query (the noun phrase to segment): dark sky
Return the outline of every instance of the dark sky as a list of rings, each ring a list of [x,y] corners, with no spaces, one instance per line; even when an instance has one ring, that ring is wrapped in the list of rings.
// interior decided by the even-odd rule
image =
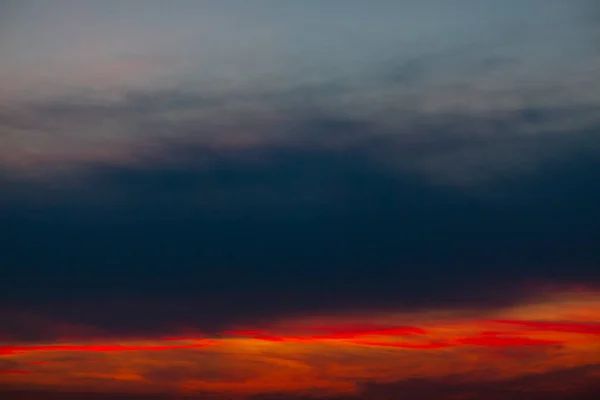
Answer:
[[[107,337],[170,335],[187,329],[217,333],[241,324],[258,325],[279,319],[326,313],[469,309],[486,311],[523,303],[539,285],[600,285],[600,14],[594,1],[396,1],[360,2],[228,1],[216,2],[26,1],[0,2],[0,312],[5,321],[0,333],[11,341],[59,340],[62,330],[39,319],[93,327]]]
[[[166,325],[194,318],[194,323],[210,329],[239,318],[264,317],[279,313],[362,307],[454,306],[453,302],[474,302],[484,305],[515,301],[523,284],[545,281],[599,283],[600,190],[596,182],[600,166],[586,148],[525,176],[505,176],[470,189],[428,184],[413,174],[392,172],[367,159],[360,148],[341,152],[272,150],[258,154],[262,161],[245,161],[235,157],[208,155],[215,159],[208,168],[190,161],[140,167],[90,166],[84,181],[71,186],[40,187],[36,184],[5,184],[19,196],[3,204],[3,260],[2,299],[5,304],[48,308],[55,302],[67,302],[80,319],[97,318],[79,309],[84,305],[109,301],[177,303],[133,320],[121,321],[121,310],[111,310],[105,322],[112,329],[139,329],[164,317]],[[185,158],[202,157],[202,149],[187,149]],[[199,304],[210,308],[199,315],[196,310]]]

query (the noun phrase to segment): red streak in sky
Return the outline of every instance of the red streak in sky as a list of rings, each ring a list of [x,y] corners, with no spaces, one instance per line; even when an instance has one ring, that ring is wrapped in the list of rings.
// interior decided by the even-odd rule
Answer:
[[[202,342],[204,343],[189,345],[170,345],[144,346],[106,345],[57,345],[35,346],[6,346],[0,347],[0,354],[14,354],[27,352],[44,351],[72,351],[95,352],[131,351],[159,351],[177,349],[191,349],[205,347],[213,342]]]
[[[231,335],[249,336],[255,339],[277,342],[290,342],[321,340],[329,340],[352,339],[363,336],[374,335],[396,336],[405,335],[420,335],[428,333],[424,329],[415,327],[382,326],[380,325],[354,325],[352,326],[342,326],[338,327],[324,326],[311,327],[307,329],[302,329],[293,335],[280,335],[264,330],[243,330],[225,331],[224,334]]]
[[[294,339],[290,337],[283,337],[267,335],[257,335],[259,336],[254,336],[253,339],[268,341],[273,342],[280,342],[293,341]]]

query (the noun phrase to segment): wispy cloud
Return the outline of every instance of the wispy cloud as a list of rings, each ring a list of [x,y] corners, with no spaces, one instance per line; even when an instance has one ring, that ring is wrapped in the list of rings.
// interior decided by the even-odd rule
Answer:
[[[410,386],[412,379],[446,380],[458,375],[467,387],[481,381],[499,382],[526,378],[532,374],[544,374],[576,367],[592,366],[598,363],[598,341],[588,334],[595,325],[587,319],[560,323],[542,311],[547,308],[556,310],[557,315],[579,302],[583,308],[600,307],[597,292],[567,292],[555,294],[554,299],[531,301],[509,308],[473,312],[467,309],[394,312],[366,315],[329,315],[275,320],[265,325],[242,330],[228,330],[191,337],[169,338],[109,338],[83,339],[78,342],[59,342],[6,344],[0,350],[3,361],[1,382],[20,386],[41,387],[50,384],[57,388],[100,391],[113,390],[128,391],[132,388],[148,393],[168,391],[192,394],[201,392],[249,394],[287,393],[291,396],[318,388],[328,395],[357,394],[362,382],[371,382],[384,388],[390,382]],[[539,314],[540,309],[547,322],[532,322]],[[523,320],[510,317],[524,312],[529,319]],[[411,320],[416,326],[401,326],[400,321]],[[68,363],[59,361],[66,359],[76,360]]]
[[[568,149],[598,148],[592,133],[598,129],[600,56],[592,50],[593,28],[585,17],[586,3],[534,2],[500,10],[489,1],[470,8],[468,12],[450,10],[440,2],[438,11],[407,2],[372,10],[374,24],[368,14],[358,19],[354,4],[345,9],[344,20],[326,8],[319,17],[311,7],[298,13],[291,4],[266,7],[267,1],[253,11],[239,5],[229,10],[184,2],[169,15],[161,15],[156,4],[138,10],[130,5],[78,3],[63,16],[67,2],[43,9],[20,37],[18,25],[6,31],[15,44],[3,51],[14,61],[0,71],[6,84],[15,86],[2,97],[0,167],[9,173],[76,170],[88,163],[127,165],[152,164],[171,154],[164,144],[183,143],[225,153],[231,150],[277,148],[329,148],[336,151],[350,147],[372,147],[375,140],[374,156],[402,171],[416,171],[435,181],[462,184],[530,169]],[[393,23],[398,35],[379,29],[358,29],[357,23],[384,27],[392,14],[407,23]],[[57,39],[63,23],[80,33],[68,37],[68,46]],[[32,41],[43,34],[48,35],[46,49]],[[356,35],[355,46],[342,45],[341,38]],[[23,3],[22,18],[34,12],[31,4]],[[95,15],[94,23],[82,23],[88,15]],[[419,25],[411,21],[417,16],[423,20]],[[36,88],[27,90],[26,79]],[[226,28],[235,22],[235,32]],[[334,50],[325,52],[327,42]]]

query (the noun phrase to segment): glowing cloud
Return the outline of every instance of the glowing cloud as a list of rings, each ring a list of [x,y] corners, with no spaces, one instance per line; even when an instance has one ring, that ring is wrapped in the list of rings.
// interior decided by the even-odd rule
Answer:
[[[589,292],[558,294],[510,308],[473,313],[468,310],[385,313],[374,315],[319,316],[275,321],[262,327],[227,330],[203,339],[173,336],[166,339],[144,340],[93,340],[74,343],[5,343],[0,349],[0,358],[11,367],[1,371],[0,382],[18,387],[50,387],[60,390],[110,391],[155,393],[172,392],[195,393],[199,392],[228,393],[241,395],[279,393],[304,393],[318,388],[322,394],[333,395],[356,393],[358,382],[400,382],[411,378],[436,379],[458,374],[467,379],[501,380],[600,363],[600,343],[596,339],[596,326],[593,321],[559,322],[546,312],[552,308],[558,317],[578,303],[581,310],[600,307],[597,294]],[[537,322],[532,309],[543,314],[544,322]],[[513,317],[520,314],[528,318],[521,320]],[[411,320],[412,326],[399,322]]]

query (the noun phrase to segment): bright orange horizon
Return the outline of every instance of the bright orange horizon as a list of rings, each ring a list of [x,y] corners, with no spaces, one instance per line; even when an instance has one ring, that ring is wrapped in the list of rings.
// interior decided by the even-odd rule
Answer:
[[[217,335],[144,339],[94,339],[73,342],[31,343],[3,342],[0,347],[0,385],[8,387],[60,391],[139,393],[210,393],[242,396],[275,393],[309,393],[326,396],[357,394],[363,382],[390,383],[416,378],[440,378],[455,376],[474,381],[497,381],[600,363],[600,292],[580,290],[546,293],[534,300],[514,306],[486,312],[465,309],[455,310],[319,316],[280,320],[263,327],[241,327]]]

